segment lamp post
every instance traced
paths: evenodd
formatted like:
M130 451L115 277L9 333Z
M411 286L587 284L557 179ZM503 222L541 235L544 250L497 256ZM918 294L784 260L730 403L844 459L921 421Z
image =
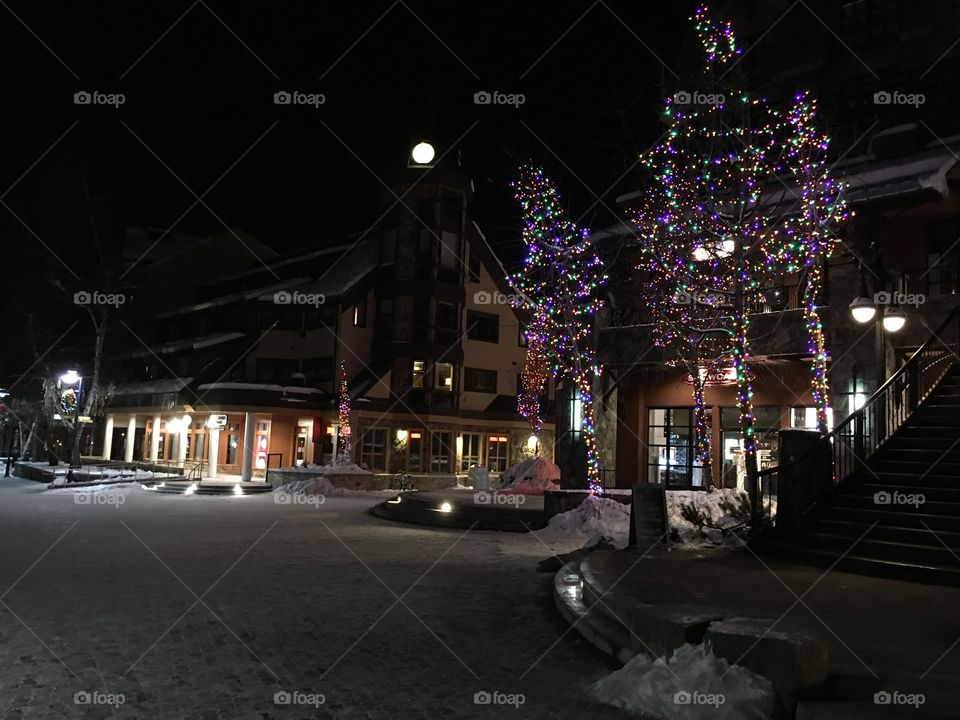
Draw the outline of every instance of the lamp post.
M78 374L76 370L70 370L60 376L59 380L62 386L71 387L76 386L74 397L74 426L71 438L70 461L69 467L72 469L78 469L82 466L79 443L79 424L82 383L83 378Z

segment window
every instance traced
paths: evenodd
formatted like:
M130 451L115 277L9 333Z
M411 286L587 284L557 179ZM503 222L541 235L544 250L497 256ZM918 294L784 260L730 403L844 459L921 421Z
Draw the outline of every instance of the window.
M448 270L458 268L458 236L452 232L442 231L441 237L440 267Z
M365 328L366 326L367 305L366 300L359 302L353 306L353 314L352 323L354 327Z
M435 385L433 389L452 392L453 388L453 381L454 369L452 364L448 363L437 363L435 366Z
M463 433L461 436L462 449L461 447L461 470L465 471L474 465L480 466L481 456L481 435L477 433Z
M379 470L385 470L386 446L386 429L382 428L369 428L363 434L361 438L361 462L369 468Z
M739 422L739 410L735 407L721 408L721 437L722 453L721 473L724 487L734 487L743 488L745 484L745 466L742 460L740 427ZM757 466L760 471L777 463L778 439L777 434L780 428L780 408L776 406L754 406L754 422L757 453Z
M413 368L412 375L413 381L412 386L415 388L423 388L424 384L425 365L425 361L421 360L413 360Z
M692 408L651 408L648 412L648 482L667 486L696 487L703 486L702 464L696 457L696 443Z
M792 407L791 414L791 427L796 428L813 430L817 430L817 413L815 407L804 406ZM833 429L833 408L827 408L827 424L828 430Z
M451 432L434 432L431 436L431 445L430 472L450 472L451 450Z
M467 391L489 393L497 393L497 372L494 370L490 370L466 367L464 370L464 390Z
M488 471L500 473L507 469L508 447L508 437L503 435L488 435L487 459Z
M518 347L528 347L527 335L526 334L527 330L526 326L521 322L518 326Z
M499 342L499 316L494 314L490 314L471 311L467 312L467 335L469 339L495 343Z

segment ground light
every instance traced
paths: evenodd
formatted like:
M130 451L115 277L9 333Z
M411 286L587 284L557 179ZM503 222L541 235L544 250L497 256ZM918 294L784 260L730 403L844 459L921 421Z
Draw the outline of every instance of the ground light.
M237 496L241 496L245 494L244 493L242 488L240 484L236 484L233 488L233 494Z
M439 510L440 512L447 513L451 512L453 508L450 502L445 502L440 505Z

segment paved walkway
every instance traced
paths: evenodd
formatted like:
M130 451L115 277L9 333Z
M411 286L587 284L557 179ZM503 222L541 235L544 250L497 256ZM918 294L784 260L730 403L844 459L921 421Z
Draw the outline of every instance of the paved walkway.
M448 720L510 717L515 709L474 704L476 693L523 693L525 702L517 718L623 718L619 711L586 703L585 686L616 668L563 623L552 604L550 578L533 570L548 551L535 536L421 528L378 520L365 513L379 499L329 498L321 505L275 503L272 495L237 497L171 496L136 490L123 496L109 492L79 500L70 492L46 493L35 483L10 478L0 481L0 646L0 718L146 718L191 720L289 718ZM275 705L275 693L296 693L302 703L325 698L323 705ZM100 702L122 692L123 706L74 704L76 694Z
M636 550L593 554L583 565L601 592L613 587L603 602L616 608L628 608L641 601L654 604L692 604L726 610L730 616L768 618L781 630L796 629L818 636L830 645L831 663L836 672L882 678L931 679L960 676L960 588L930 586L800 566L760 557L747 550L652 552L642 559Z

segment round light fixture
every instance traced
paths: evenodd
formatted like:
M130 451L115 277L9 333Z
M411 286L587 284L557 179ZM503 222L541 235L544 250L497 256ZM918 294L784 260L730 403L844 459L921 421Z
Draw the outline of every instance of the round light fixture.
M433 146L426 142L420 142L412 149L411 156L413 162L419 165L425 165L431 163L435 156L435 150Z
M855 321L859 323L864 324L873 320L876 314L876 306L871 298L865 296L861 296L854 299L850 304L850 311Z
M883 327L888 332L895 333L901 330L906 325L906 315L903 310L898 307L887 307L884 312L883 317Z

